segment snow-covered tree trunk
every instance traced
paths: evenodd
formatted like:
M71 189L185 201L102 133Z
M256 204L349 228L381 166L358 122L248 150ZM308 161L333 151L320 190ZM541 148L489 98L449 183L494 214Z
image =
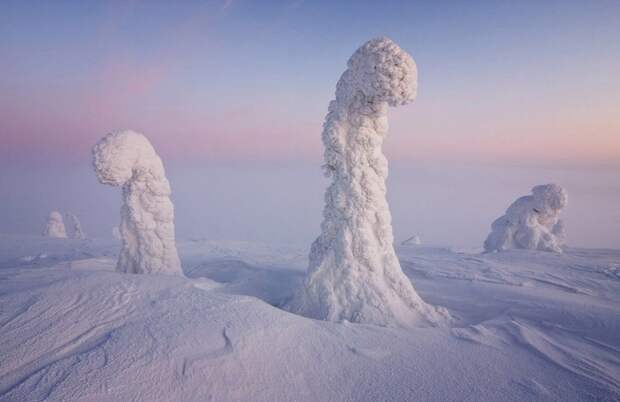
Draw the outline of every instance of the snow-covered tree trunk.
M61 213L57 211L52 211L49 215L46 224L46 226L42 234L42 235L46 237L57 238L67 238L66 229L64 223L63 218Z
M117 271L129 273L152 273L183 274L175 243L174 222L174 208L170 199L171 191L161 160L145 135L131 131L120 131L108 135L93 147L93 163L100 183L116 186L122 186L123 199L120 228L122 247L117 266Z
M322 137L325 148L325 173L333 180L326 193L321 233L311 247L309 267L306 278L287 307L291 311L314 318L332 321L347 321L390 326L435 325L448 318L447 312L428 305L418 296L410 281L403 273L393 247L393 237L390 212L386 198L387 161L381 148L388 129L387 111L389 106L405 104L413 100L416 94L417 74L413 59L388 38L380 38L368 42L356 51L348 62L348 68L337 83L336 99L331 102L325 122Z
M492 230L483 244L486 252L512 249L534 249L561 253L565 240L564 224L559 218L560 211L567 205L567 192L557 184L536 185L532 190L532 195L520 197L509 207L504 215L495 220L492 224Z
M86 237L81 225L81 223L76 215L72 213L66 213L66 215L71 223L71 224L73 228L72 238L77 239L85 239Z

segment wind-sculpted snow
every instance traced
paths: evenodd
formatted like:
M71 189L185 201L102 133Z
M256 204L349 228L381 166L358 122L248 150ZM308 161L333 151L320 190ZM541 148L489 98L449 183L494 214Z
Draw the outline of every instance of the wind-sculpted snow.
M394 251L390 212L386 198L387 161L381 148L388 129L387 107L410 103L416 96L417 72L413 59L397 45L386 37L368 41L355 52L348 62L348 68L338 80L335 99L330 103L322 134L326 175L333 180L326 193L321 233L311 247L309 267L306 279L287 307L290 311L314 318L332 321L347 321L388 326L412 326L422 324L438 324L447 317L447 313L424 303L402 271Z
M61 242L39 236L0 236L0 402L9 401L309 401L590 401L616 401L620 399L620 277L620 250L567 249L564 254L517 250L496 253L476 254L422 246L397 248L404 272L416 282L416 288L427 301L446 306L454 319L451 328L395 328L317 321L283 311L272 305L292 295L291 283L300 280L308 259L303 257L305 247L241 242L181 241L178 248L192 278L157 275L120 275L114 272L116 242L66 240ZM40 250L56 256L56 264L38 263L22 258Z
M56 211L51 211L46 223L46 226L42 234L42 235L46 237L57 238L67 238L67 236L63 218L60 212Z
M72 234L72 238L77 239L84 239L87 237L86 236L82 228L81 223L77 216L75 214L71 213L66 213L67 218L68 218L71 223L73 231Z
M504 215L494 221L492 225L492 231L484 242L485 251L499 251L509 249L536 249L561 253L565 242L564 224L559 218L560 211L567 205L567 193L563 188L555 184L537 185L532 190L532 195L522 197L518 199L509 207Z
M123 204L121 210L121 222L119 228L122 240L122 246L117 267L118 271L129 273L156 273L183 274L175 243L173 204L170 199L171 191L161 160L145 135L131 131L118 131L105 136L93 149L93 164L100 183L116 186L122 186L123 194Z

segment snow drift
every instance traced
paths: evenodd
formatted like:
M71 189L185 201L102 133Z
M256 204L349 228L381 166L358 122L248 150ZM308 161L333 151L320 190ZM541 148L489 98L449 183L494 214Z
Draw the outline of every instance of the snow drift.
M86 236L82 228L81 223L77 216L75 214L71 213L66 213L66 215L68 219L71 223L73 231L72 234L72 238L77 239L84 239L87 237Z
M118 271L129 273L154 273L183 274L175 243L174 222L174 208L170 199L171 189L165 174L164 167L160 158L146 137L139 133L131 131L119 131L107 135L93 147L93 165L100 183L116 186L122 186L123 202L121 213L120 233L122 240L122 246L117 266Z
M559 218L560 211L567 205L567 192L557 184L536 185L532 190L532 195L525 196L518 199L508 208L505 214L492 223L492 230L483 244L486 251L499 251L509 249L534 249L561 253L565 240L564 224Z
M52 211L49 215L47 221L46 226L42 234L42 235L46 237L57 238L67 238L67 236L63 218L60 212L56 211Z
M417 71L413 59L397 45L386 37L368 41L355 52L348 62L348 68L338 80L335 99L330 103L322 134L324 146L325 174L333 180L326 192L321 233L311 247L309 266L306 278L287 306L290 311L314 318L332 321L347 321L380 325L409 327L421 324L437 324L448 316L447 311L429 306L419 297L408 278L404 275L394 251L390 212L386 198L387 161L380 148L388 129L387 108L411 102L416 97Z

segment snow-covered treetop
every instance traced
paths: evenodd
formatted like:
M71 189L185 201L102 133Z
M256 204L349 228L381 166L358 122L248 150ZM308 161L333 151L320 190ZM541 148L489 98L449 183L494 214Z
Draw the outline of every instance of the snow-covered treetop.
M348 98L360 91L367 97L379 102L387 102L391 107L411 102L416 97L417 83L417 69L414 61L411 56L390 39L386 38L376 38L365 43L352 55L348 62L348 69L338 83L336 98Z
M546 184L544 185L538 185L532 188L532 191L536 208L543 211L556 210L560 210L567 206L568 198L566 190L557 184Z
M124 184L136 173L143 173L147 172L156 177L164 177L164 169L160 158L147 138L142 134L129 130L124 130L111 133L100 140L93 149L93 164L98 178L101 183L115 186Z

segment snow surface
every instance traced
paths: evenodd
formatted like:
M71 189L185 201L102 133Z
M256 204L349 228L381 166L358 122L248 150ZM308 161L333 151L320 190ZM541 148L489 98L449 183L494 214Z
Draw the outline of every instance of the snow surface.
M57 211L52 211L49 215L44 229L42 235L46 237L57 238L67 238L66 229L64 223L63 218L61 213Z
M393 248L394 241L389 208L386 197L387 160L381 148L388 129L387 107L409 103L416 97L417 71L413 59L395 43L385 37L366 42L349 59L347 69L338 80L335 99L330 103L322 134L326 175L333 180L326 192L321 233L312 245L307 277L287 306L289 310L309 317L331 321L345 321L391 326L439 325L449 320L447 310L428 305L420 297L402 271Z
M312 320L277 308L301 281L307 262L305 246L267 245L238 242L181 241L178 245L187 277L164 275L131 275L115 272L118 242L0 235L0 401L125 401L136 400L161 401L362 401L397 400L530 401L616 400L620 399L620 250L566 249L564 255L525 249L486 254L425 246L397 248L402 268L424 299L447 308L454 319L452 326L407 329Z
M100 183L116 186L122 186L123 194L123 204L121 210L120 232L123 246L118 260L117 271L129 273L156 273L183 274L175 243L174 216L174 208L170 198L171 192L170 184L166 178L163 163L147 138L142 134L127 130L110 133L100 140L93 148L93 165Z
M484 242L485 251L501 251L507 249L536 249L561 253L566 240L564 225L559 216L562 209L566 207L568 198L565 190L557 184L536 185L532 190L532 195L522 197L516 200L508 209L505 214L492 223L492 231Z

